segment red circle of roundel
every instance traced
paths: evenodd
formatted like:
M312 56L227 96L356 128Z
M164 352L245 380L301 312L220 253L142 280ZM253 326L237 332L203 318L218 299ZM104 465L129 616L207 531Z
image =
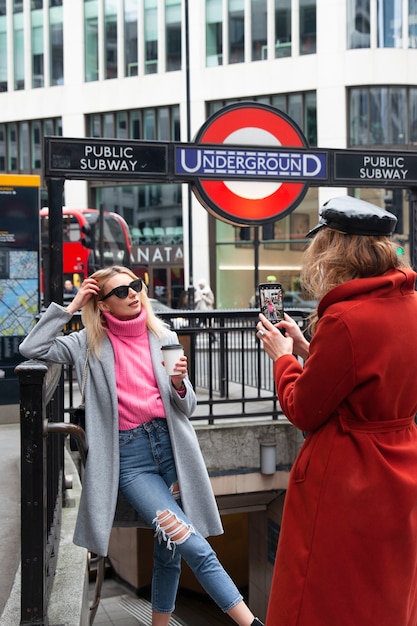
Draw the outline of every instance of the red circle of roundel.
M229 189L223 181L197 179L193 189L200 202L212 213L223 220L237 224L260 224L264 222L282 218L298 206L308 189L305 183L282 182L277 190L264 198L252 199L241 197ZM250 127L262 129L273 135L283 147L307 147L307 143L301 131L294 121L285 114L270 106L254 102L240 102L228 106L220 110L206 121L195 138L195 143L200 144L208 143L213 144L222 144L230 134L241 129Z

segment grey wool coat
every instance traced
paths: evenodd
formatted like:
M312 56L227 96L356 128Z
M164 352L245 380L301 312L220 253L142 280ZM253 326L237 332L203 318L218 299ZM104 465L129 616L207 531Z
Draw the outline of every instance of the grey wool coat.
M113 349L110 340L106 337L102 345L99 359L90 352L85 392L86 418L86 432L88 447L88 455L83 479L81 499L73 542L99 555L107 556L110 533L113 525L124 525L123 521L115 524L115 516L119 483L118 409ZM167 334L161 342L151 331L149 337L152 361L157 382L165 410L180 487L182 504L184 511L197 530L204 536L221 534L223 530L217 506L195 431L189 419L196 406L196 395L188 378L184 380L187 392L183 399L174 390L162 364L161 345L168 343L178 343L177 334L167 328ZM79 386L81 384L87 349L87 335L85 329L66 335L62 335L62 330L72 317L62 306L52 303L20 346L20 352L26 358L32 358L74 366Z

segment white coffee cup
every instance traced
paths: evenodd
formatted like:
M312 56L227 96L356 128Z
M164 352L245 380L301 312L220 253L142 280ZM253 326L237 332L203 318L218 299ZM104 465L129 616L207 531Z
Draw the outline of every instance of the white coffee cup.
M180 357L183 356L184 352L183 346L180 344L169 344L161 347L162 355L165 366L166 373L170 376L180 373L176 371L175 372L174 368Z

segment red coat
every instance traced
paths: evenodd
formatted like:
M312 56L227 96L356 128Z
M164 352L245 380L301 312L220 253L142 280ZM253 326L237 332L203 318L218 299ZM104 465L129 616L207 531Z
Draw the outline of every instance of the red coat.
M417 626L417 430L414 420L417 409L417 295L414 289L416 274L410 270L392 271L381 277L350 281L330 291L321 301L319 307L320 320L303 369L294 356L286 355L274 361L274 373L280 404L286 416L298 428L310 432L293 466L287 493L267 616L266 626Z

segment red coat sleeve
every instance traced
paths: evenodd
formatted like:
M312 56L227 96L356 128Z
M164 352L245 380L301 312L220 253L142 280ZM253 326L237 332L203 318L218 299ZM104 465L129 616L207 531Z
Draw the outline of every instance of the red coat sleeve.
M280 405L287 418L299 429L307 431L312 431L318 428L330 418L337 408L350 393L356 384L353 347L354 343L351 331L340 318L330 315L325 315L319 322L316 333L310 345L310 354L303 367L294 356L288 355L282 356L274 362L274 376Z

